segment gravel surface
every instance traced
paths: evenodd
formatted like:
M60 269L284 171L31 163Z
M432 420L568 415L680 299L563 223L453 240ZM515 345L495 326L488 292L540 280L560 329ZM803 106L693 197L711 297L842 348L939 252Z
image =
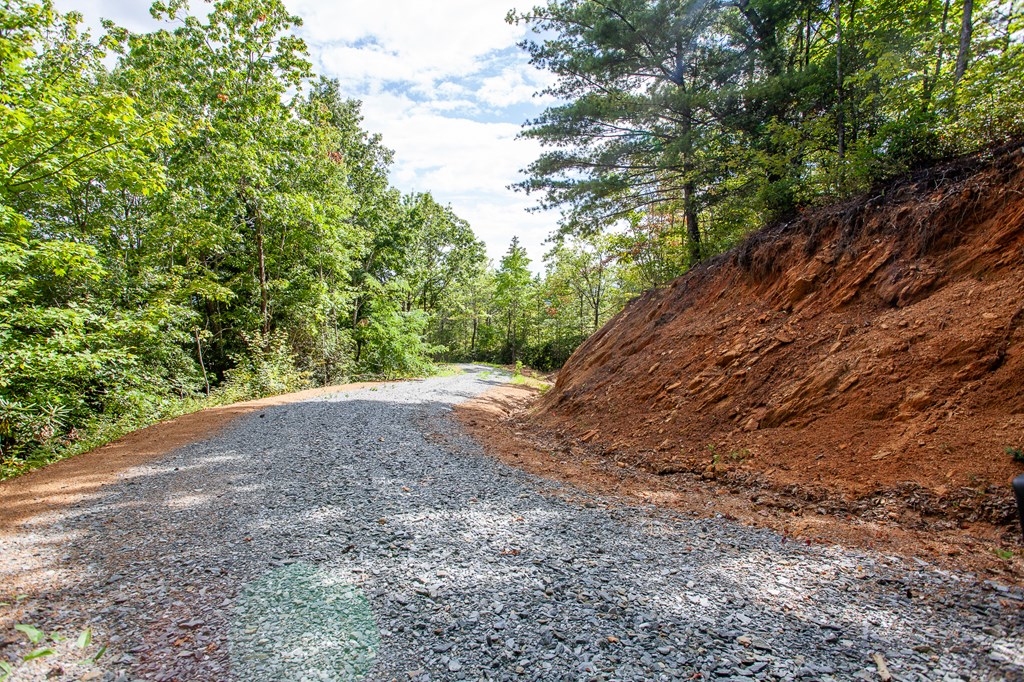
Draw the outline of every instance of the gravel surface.
M880 680L878 654L895 680L1024 680L1024 593L912 562L835 547L807 546L721 519L696 520L652 508L628 507L535 479L484 456L448 416L452 405L478 394L503 380L492 371L475 366L462 375L389 385L269 409L240 419L228 430L133 471L92 499L0 540L0 654L15 665L15 680L710 680ZM52 645L54 653L23 664L29 645L13 623L28 623L69 638ZM75 638L89 627L93 642L80 649Z

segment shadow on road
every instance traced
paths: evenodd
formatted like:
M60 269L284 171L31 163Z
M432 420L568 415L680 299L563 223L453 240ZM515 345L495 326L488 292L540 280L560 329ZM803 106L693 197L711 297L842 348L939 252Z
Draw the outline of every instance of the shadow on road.
M653 672L714 675L744 668L842 679L852 662L863 670L875 650L906 661L907 643L927 638L934 656L920 655L912 663L928 669L1011 671L1024 675L1024 626L968 582L835 548L794 546L773 533L715 521L694 521L596 499L583 505L562 499L568 491L497 463L458 433L449 408L503 379L473 376L385 386L345 396L271 407L241 418L210 440L186 446L155 462L132 469L116 484L105 486L65 510L59 523L27 527L6 549L20 554L3 565L4 598L26 595L0 610L0 632L8 659L23 648L10 637L15 621L72 634L89 625L110 649L99 668L158 679L355 679L362 673L354 661L376 661L372 679L390 679L416 670L439 679L503 676L525 666L527 679L588 679L602 672L614 679L649 679ZM982 626L998 628L1010 662L991 662L975 641Z

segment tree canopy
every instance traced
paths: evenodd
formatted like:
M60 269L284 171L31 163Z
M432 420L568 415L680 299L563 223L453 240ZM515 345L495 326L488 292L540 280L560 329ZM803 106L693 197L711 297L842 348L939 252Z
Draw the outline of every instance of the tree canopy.
M825 2L762 0L551 0L528 11L509 14L508 21L530 27L533 37L522 42L533 64L557 77L546 93L561 101L527 124L522 135L549 148L529 168L520 189L540 196L541 206L566 208L562 231L584 235L612 224L672 213L685 228L685 258L691 264L734 242L737 236L813 202L843 197L918 166L1008 140L1024 132L1024 96L1019 86L1024 69L1024 12L1014 3L990 2L975 6L974 0L832 0Z

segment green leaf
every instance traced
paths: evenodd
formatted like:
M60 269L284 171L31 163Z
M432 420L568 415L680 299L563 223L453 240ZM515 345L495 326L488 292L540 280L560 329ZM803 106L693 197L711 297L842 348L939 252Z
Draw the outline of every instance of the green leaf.
M40 648L34 650L28 654L23 657L23 661L28 661L47 656L52 655L55 653L53 649L49 648Z
M107 649L107 645L105 643L100 649L91 659L95 663L103 656Z
M76 644L80 649L84 649L90 645L92 641L92 633L91 628L88 628L80 634L76 642Z
M28 624L18 624L14 626L16 630L21 632L26 635L33 644L39 644L45 637L45 633L42 631Z

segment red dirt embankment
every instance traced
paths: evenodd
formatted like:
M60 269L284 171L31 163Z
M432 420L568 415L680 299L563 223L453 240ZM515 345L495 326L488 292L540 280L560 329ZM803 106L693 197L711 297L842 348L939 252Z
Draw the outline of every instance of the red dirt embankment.
M808 508L911 526L938 523L947 528L979 521L1003 528L1006 541L1018 534L1009 480L1024 470L1005 450L1024 446L1024 148L1019 145L916 174L875 194L842 204L807 211L791 221L760 231L738 248L699 267L665 288L640 296L577 350L527 420L532 426L561 436L612 462L663 476L697 477L766 493L764 504Z

